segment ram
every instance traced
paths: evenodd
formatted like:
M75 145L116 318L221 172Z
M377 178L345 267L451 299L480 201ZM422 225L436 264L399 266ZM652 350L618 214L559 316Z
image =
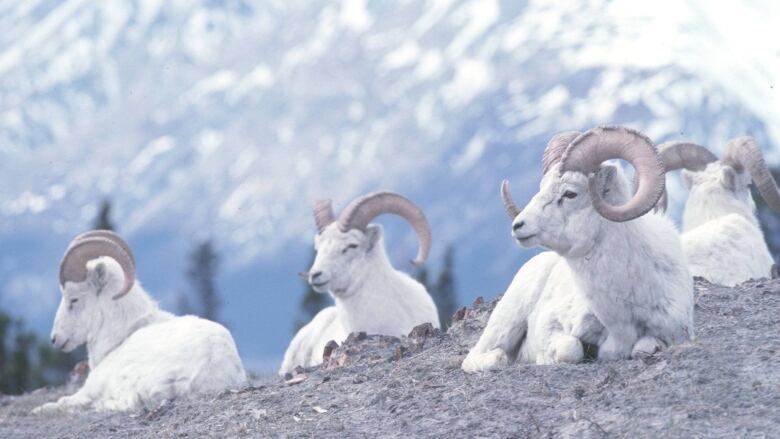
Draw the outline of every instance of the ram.
M90 373L84 384L77 392L36 408L35 413L58 411L79 411L85 409L106 410L131 410L160 403L164 400L192 394L213 393L245 386L246 375L231 335L222 325L193 316L177 317L160 309L135 278L135 260L127 243L120 236L108 231L91 231L77 236L68 247L60 266L60 284L62 297L54 322L50 341L57 348L70 351L86 343Z
M512 234L522 247L542 246L552 250L534 257L521 268L491 316L483 333L462 364L464 371L473 372L500 367L515 358L540 364L583 361L587 344L598 346L598 360L612 360L653 353L666 346L693 338L693 283L683 254L679 236L672 223L661 215L645 215L657 202L664 187L663 168L653 144L640 133L624 127L599 127L584 133L564 133L553 138L545 151L543 176L539 191L522 211L513 201L505 180L501 192L505 207L513 219ZM638 177L638 187L635 193L619 167L603 163L611 159L623 159L632 164Z
M661 146L661 156L667 172L683 168L683 177L689 192L683 216L683 247L688 258L692 275L703 277L714 283L733 286L753 278L769 277L773 269L773 261L756 216L756 207L750 188L751 181L755 183L759 192L771 209L780 213L780 191L765 163L760 149L752 137L742 136L729 141L721 161L704 147L688 142L669 142Z
M299 366L308 367L322 363L324 346L332 339L340 343L352 332L401 336L407 334L417 325L428 322L439 328L437 308L424 286L406 274L393 268L386 253L382 226L370 222L381 214L390 213L401 216L412 225L421 243L414 264L421 265L427 258L431 243L430 227L422 211L403 196L389 192L377 192L357 198L336 218L329 200L317 201L314 212L318 233L315 238L316 258L307 276L310 284L317 293L329 292L336 304L322 310L295 335L286 352L279 372L282 376Z

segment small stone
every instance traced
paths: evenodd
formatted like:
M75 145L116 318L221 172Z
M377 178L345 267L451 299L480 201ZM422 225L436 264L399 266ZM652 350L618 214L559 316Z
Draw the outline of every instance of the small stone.
M391 361L397 361L403 358L406 352L407 352L407 348L403 346L397 346L391 358Z
M463 307L454 313L452 320L453 323L459 321L464 320L467 311L465 307Z
M427 339L437 334L437 329L433 327L431 323L424 323L419 325L415 326L409 334L408 337L417 344L421 344Z
M329 360L334 350L339 347L338 343L333 340L329 340L324 348L323 353L323 361L326 362Z
M265 409L252 409L250 414L255 420L259 420L267 416L267 410Z
M472 306L475 307L484 303L484 299L482 296L478 296L474 301Z
M462 363L465 358L465 355L461 355L459 356L449 357L446 362L445 368L448 369L458 369L461 367Z
M301 373L292 377L291 379L285 381L288 386L295 385L301 383L307 379L308 378L306 374Z
M319 406L314 406L312 407L314 411L320 414L323 414L328 412L329 411Z

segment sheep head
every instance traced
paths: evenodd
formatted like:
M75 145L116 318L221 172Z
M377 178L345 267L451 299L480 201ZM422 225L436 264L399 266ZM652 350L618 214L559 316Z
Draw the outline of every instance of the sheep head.
M87 232L76 237L68 246L60 266L60 285L62 296L55 318L51 338L52 343L55 347L66 351L70 351L85 343L91 328L98 319L102 303L119 299L130 291L135 282L135 261L127 243L113 232L100 230Z
M671 141L663 143L659 147L659 154L666 173L681 169L688 171L702 171L711 163L717 161L717 157L706 148L692 142L684 141ZM658 211L666 212L668 203L668 198L665 189L655 208Z
M429 225L422 211L410 201L401 195L389 192L376 192L358 198L352 201L337 218L333 212L331 202L327 200L318 201L314 208L314 215L318 230L315 240L316 258L308 274L308 279L315 291L322 292L330 291L337 295L346 291L363 273L367 262L375 252L384 252L383 231L382 226L370 223L378 216L389 213L401 216L411 224L417 234L420 244L416 258L412 262L416 265L422 265L428 257L431 243L431 234Z
M517 214L513 219L513 236L522 246L529 247L540 245L547 247L563 255L583 255L594 245L605 221L614 222L629 221L645 214L655 205L664 187L663 168L654 145L646 136L627 127L597 127L572 139L554 163L550 163L542 179L539 192L535 195L524 209L516 209ZM623 159L632 164L638 176L638 189L632 197L629 184L619 167L602 163L611 159ZM513 204L506 180L502 185L502 199L508 212Z
M769 207L780 213L780 191L765 162L761 150L752 137L744 136L733 139L727 144L725 153L721 160L708 163L703 169L683 169L684 181L689 190L689 196L686 205L684 222L686 230L712 218L736 212L752 217L755 211L755 204L750 191L750 185L752 181Z

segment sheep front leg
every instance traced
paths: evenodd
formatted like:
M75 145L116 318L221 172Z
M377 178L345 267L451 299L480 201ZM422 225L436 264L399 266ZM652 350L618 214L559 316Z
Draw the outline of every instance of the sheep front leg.
M510 288L498 304L489 319L485 329L479 340L469 353L462 363L462 368L465 372L472 373L500 368L509 364L509 359L507 353L513 350L521 340L526 331L527 325L526 320L521 318L522 313L518 312L518 298L513 296L522 295L521 291L514 290Z
M608 335L604 341L599 347L598 356L598 361L611 361L629 358L637 338L635 328L625 327L614 330L610 329Z
M462 363L462 368L466 373L471 373L499 368L509 364L508 352L516 351L528 328L528 317L535 307L551 269L560 258L552 252L547 252L536 256L526 263L518 272L502 298L496 306L479 340L469 353Z
M55 402L50 402L37 407L32 410L32 414L68 413L69 412L78 411L83 408L91 405L92 401L86 394L82 389L72 395L62 397Z

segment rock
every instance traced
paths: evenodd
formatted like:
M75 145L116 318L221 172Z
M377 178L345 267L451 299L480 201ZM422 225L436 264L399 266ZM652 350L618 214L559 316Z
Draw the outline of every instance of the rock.
M285 381L285 384L289 386L299 384L305 381L308 377L305 373L301 373L291 377L290 379Z
M323 362L328 362L334 350L339 346L337 342L333 340L330 340L326 345L324 348L323 353Z

